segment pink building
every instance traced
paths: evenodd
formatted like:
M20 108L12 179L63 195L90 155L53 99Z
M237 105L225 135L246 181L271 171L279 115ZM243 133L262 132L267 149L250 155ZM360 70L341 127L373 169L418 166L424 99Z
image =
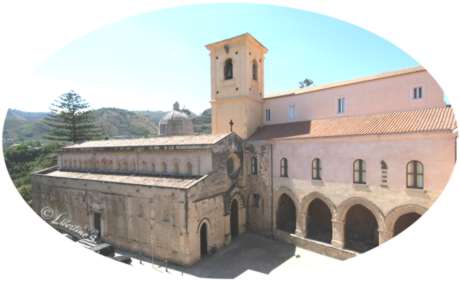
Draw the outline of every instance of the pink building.
M248 33L207 46L211 53L213 120L213 133L227 132L230 119L237 128L232 129L246 140L244 165L247 173L245 187L248 192L248 228L268 235L273 234L279 238L329 255L344 258L374 247L402 231L420 217L436 199L446 185L456 160L456 124L452 109L444 103L444 96L440 87L424 68L419 67L385 73L349 81L304 88L273 95L264 95L263 56L268 50ZM232 62L239 74L227 79L218 75L225 72L225 62Z

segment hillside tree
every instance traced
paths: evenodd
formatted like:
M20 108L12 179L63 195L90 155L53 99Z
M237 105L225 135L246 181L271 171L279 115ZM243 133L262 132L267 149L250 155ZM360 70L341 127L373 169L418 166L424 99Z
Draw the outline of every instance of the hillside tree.
M72 90L59 96L50 106L50 114L44 119L44 123L50 128L45 138L52 141L79 143L79 142L101 138L100 131L96 125L93 111L90 109L90 105L78 94Z

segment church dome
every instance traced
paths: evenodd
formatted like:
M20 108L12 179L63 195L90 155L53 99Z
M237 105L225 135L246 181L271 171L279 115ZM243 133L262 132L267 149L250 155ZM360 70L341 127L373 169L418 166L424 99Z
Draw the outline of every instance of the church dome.
M184 112L180 111L177 101L173 106L173 110L169 112L164 116L160 120L159 125L160 131L160 135L166 136L175 135L188 135L193 134L193 123L191 118Z

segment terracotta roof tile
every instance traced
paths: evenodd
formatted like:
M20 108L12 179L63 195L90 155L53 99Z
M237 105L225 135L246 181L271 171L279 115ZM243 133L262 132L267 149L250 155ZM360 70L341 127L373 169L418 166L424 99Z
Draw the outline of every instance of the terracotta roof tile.
M431 108L412 111L398 112L361 116L355 116L304 121L264 126L258 129L255 134L249 140L283 139L290 138L308 138L331 137L359 135L382 135L404 133L424 132L435 131L452 131L457 128L456 122L452 108L448 107L443 107L439 108Z

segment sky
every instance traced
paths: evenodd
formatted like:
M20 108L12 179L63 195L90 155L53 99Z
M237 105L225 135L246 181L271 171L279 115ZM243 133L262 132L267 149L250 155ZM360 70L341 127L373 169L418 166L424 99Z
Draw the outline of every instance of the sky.
M210 59L206 44L249 32L269 49L265 59L265 94L269 94L298 88L298 82L306 78L311 78L316 86L419 65L418 63L391 43L363 29L332 18L300 10L276 6L245 4L210 4L204 5L185 6L157 11L128 18L106 26L77 39L58 51L36 69L35 78L41 87L38 93L43 99L30 105L26 100L19 100L11 107L27 111L47 111L51 102L61 94L73 89L89 102L92 108L113 107L135 110L170 110L175 101L198 114L210 107Z

